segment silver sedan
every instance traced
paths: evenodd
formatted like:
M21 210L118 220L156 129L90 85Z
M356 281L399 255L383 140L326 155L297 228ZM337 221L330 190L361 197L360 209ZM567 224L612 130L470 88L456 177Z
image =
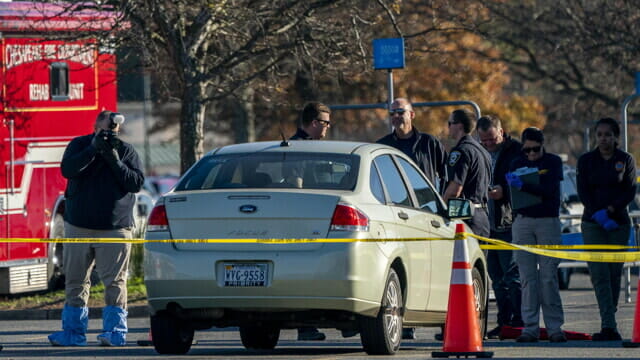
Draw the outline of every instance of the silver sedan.
M190 348L195 330L239 325L242 343L250 349L274 349L281 329L314 326L360 333L363 347L368 354L393 354L399 349L403 326L441 326L445 323L450 283L454 231L461 215L454 215L411 159L395 149L381 144L327 141L287 141L247 143L222 147L209 152L182 177L174 190L159 198L149 218L145 248L145 282L147 287L154 346L159 353L186 353ZM485 258L476 240L466 239L477 306L482 332L486 316L487 283ZM209 241L165 242L172 239L204 239ZM279 239L271 242L254 240Z

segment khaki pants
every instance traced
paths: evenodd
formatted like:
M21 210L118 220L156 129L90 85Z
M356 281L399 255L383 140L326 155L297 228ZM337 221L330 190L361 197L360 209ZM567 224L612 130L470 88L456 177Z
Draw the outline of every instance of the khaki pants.
M94 264L97 272L105 287L105 302L107 306L116 306L126 309L127 305L127 289L126 284L131 247L131 243L101 243L97 241L92 243L65 243L63 249L63 268L65 275L65 285L66 305L77 307L86 307L89 296L91 270ZM81 228L65 222L65 238L119 238L128 239L132 238L131 229L99 230Z
M542 313L549 337L562 332L561 327L564 322L564 317L561 298L559 292L557 270L560 260L556 258L538 255L523 251L517 251L514 257L518 266L522 290L521 309L521 314L524 324L523 334L539 337L539 328L540 308ZM512 224L513 243L520 245L560 245L562 241L560 220L556 217L534 218L518 215Z

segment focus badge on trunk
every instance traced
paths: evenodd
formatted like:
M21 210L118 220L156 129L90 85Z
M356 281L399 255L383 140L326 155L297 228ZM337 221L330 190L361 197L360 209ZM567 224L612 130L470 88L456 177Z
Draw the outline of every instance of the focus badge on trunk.
M244 205L240 206L239 210L244 213L253 213L257 211L257 207L253 205Z

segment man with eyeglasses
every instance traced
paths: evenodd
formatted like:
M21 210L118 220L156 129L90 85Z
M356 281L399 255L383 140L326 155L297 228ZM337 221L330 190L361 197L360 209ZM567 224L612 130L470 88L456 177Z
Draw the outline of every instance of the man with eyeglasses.
M426 133L421 133L412 123L415 117L415 113L409 100L405 98L397 98L391 105L389 112L393 129L391 133L377 140L377 143L388 145L398 149L411 158L422 170L426 176L441 192L447 180L446 163L447 156L446 151L443 145L438 139L431 135Z
M330 116L331 112L329 107L320 102L313 101L307 103L304 107L301 114L301 127L297 128L297 132L288 140L320 140L326 137L327 131L331 124ZM320 341L325 340L326 336L315 327L302 327L298 329L298 340L305 341ZM292 175L297 181L298 187L302 187L304 169L291 169L292 172L297 173Z
M396 98L391 105L389 110L389 114L393 128L391 133L377 140L377 143L384 144L396 148L404 153L408 156L416 163L433 185L437 187L438 191L442 190L447 178L446 167L447 154L443 145L438 139L431 135L426 133L422 133L412 124L415 116L411 103L407 98ZM402 339L415 339L415 328L403 328Z
M510 191L505 176L509 171L509 166L514 159L520 156L522 145L519 141L506 134L501 125L501 121L497 116L487 115L479 118L476 127L480 142L490 154L492 162L492 182L488 194L489 198L488 205L490 224L490 237L512 243L512 233L511 229L513 220ZM487 337L491 339L500 337L502 326L523 327L521 313L521 289L518 268L514 258L514 252L502 250L487 250L487 257L488 273L491 279L497 305L497 327L487 332Z
M329 107L320 102L313 101L306 104L302 111L301 122L301 127L298 128L296 133L289 140L319 140L325 138L327 134L327 130L331 127L331 122L330 118L331 112Z
M457 145L452 149L448 159L449 173L450 178L443 196L445 202L452 198L463 198L471 200L475 209L472 219L466 221L476 235L487 237L490 235L490 228L487 207L489 186L491 182L491 159L489 154L470 133L474 129L475 115L466 109L458 109L451 113L448 122L449 137L457 141Z

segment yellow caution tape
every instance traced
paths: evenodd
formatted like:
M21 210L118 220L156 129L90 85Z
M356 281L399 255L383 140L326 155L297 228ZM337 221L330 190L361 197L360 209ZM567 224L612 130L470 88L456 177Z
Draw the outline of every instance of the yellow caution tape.
M522 250L539 255L569 260L593 262L634 262L640 260L640 252L618 251L596 251L584 252L566 251L545 249L535 246L526 245L527 246L510 243L500 240L488 238L468 233L463 233L466 235L492 244L510 248L516 250ZM618 248L612 245L605 248L617 249Z
M113 238L0 238L0 242L17 243L25 243L29 242L36 243L91 243L95 242L106 243L130 243L134 244L155 243L204 243L239 244L243 243L274 244L315 243L342 243L365 242L394 242L452 240L462 240L468 236L490 244L482 244L481 248L486 249L509 250L522 250L539 255L570 260L597 262L633 262L640 261L640 251L610 251L613 250L640 249L639 246L604 245L518 245L495 239L484 237L469 233L456 233L454 238L396 238L374 239L331 238L297 238L283 239L279 238L225 239L147 239L135 238L131 239ZM565 250L611 250L609 251L567 251Z

